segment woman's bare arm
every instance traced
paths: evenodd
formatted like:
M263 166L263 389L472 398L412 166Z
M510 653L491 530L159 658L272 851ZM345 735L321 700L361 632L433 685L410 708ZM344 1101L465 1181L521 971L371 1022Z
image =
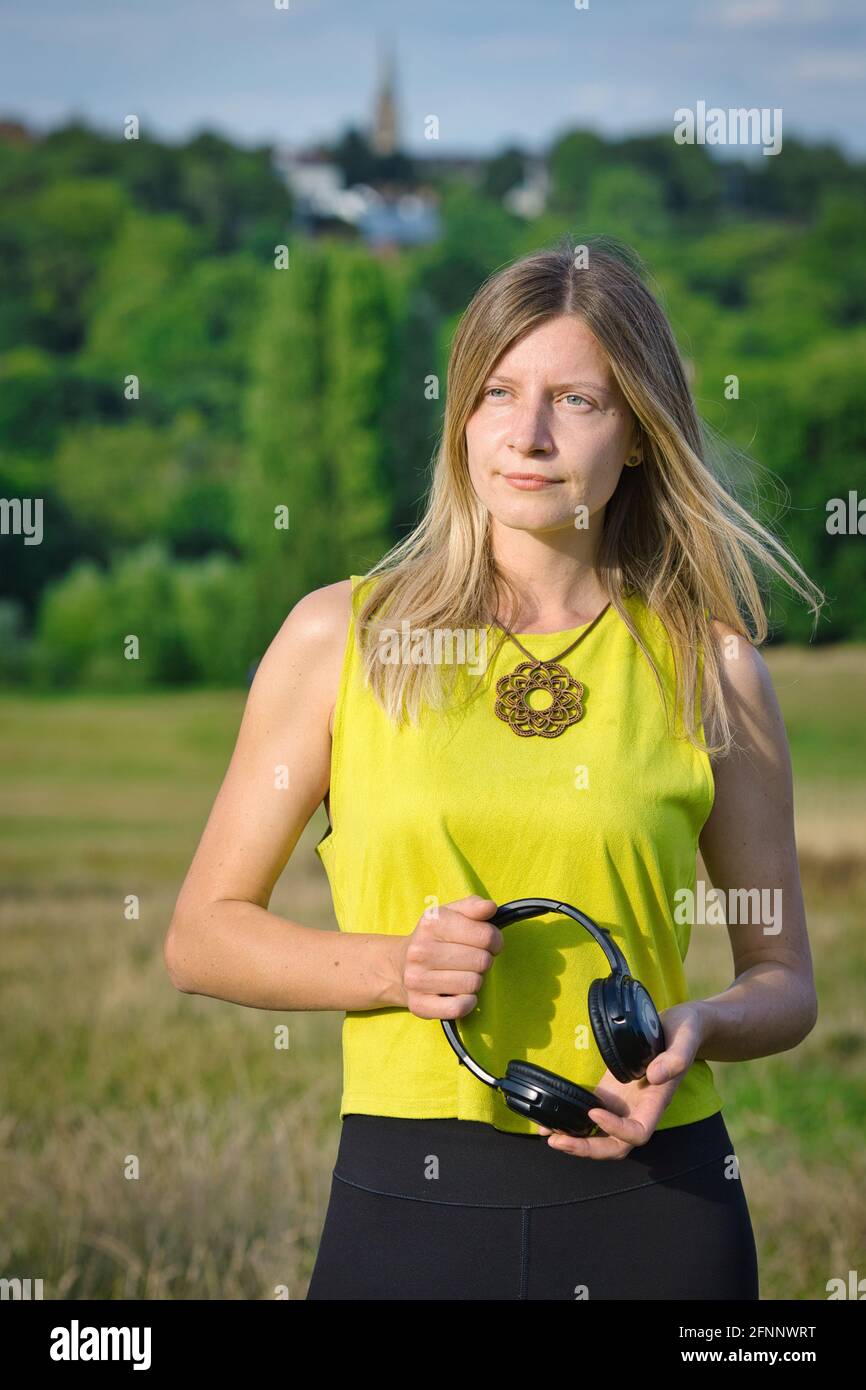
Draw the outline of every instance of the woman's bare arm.
M347 580L310 592L294 606L260 662L248 699L233 755L176 903L164 948L166 966L177 989L264 1009L285 1010L327 1009L360 1010L406 1005L399 958L403 938L381 934L333 932L304 926L267 910L272 891L302 832L328 790L330 779L331 723L349 623L351 583Z
M733 1061L761 1057L794 1048L809 1032L817 1020L817 1002L795 840L791 759L785 727L768 668L758 649L717 621L715 625L721 658L722 678L735 740L740 749L727 758L714 760L715 801L700 838L701 852L714 887L737 905L737 915L748 919L735 922L728 911L728 929L736 979L724 992L699 1002L702 1038L697 1055L707 1060Z

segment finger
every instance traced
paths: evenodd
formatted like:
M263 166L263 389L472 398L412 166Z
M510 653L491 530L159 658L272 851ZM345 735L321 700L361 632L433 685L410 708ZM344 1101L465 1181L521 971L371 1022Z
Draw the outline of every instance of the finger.
M453 900L447 905L462 911L472 910L478 913L489 911L491 914L497 910L497 905L494 900L476 894L472 894L458 900Z
M473 996L477 999L484 982L485 977L483 973L468 971L438 971L431 974L429 988L426 992L434 993L438 996L450 996L454 995Z
M460 1019L472 1012L477 1007L477 994L460 994L452 996L428 994L410 994L408 996L409 1011L417 1017L425 1019L450 1020Z
M427 960L421 963L422 968L432 973L443 971L461 971L486 972L492 963L495 953L481 946L470 945L462 942L440 940L428 947Z
M420 970L409 967L404 974L404 984L408 994L433 996L472 995L477 996L484 982L484 974L476 971L460 970Z
M594 1108L587 1112L589 1117L606 1135L631 1147L645 1143L656 1125L649 1126L632 1117L619 1115L603 1108Z
M605 1109L610 1113L616 1115L628 1115L629 1103L617 1090L613 1089L613 1085L608 1085L604 1079L593 1087L593 1093L597 1099L601 1109ZM612 1083L616 1086L620 1083Z
M450 906L441 906L434 920L435 926L434 933L437 940L453 942L488 950L493 954L498 954L504 943L502 932L496 925L488 921L478 920Z
M650 1084L659 1085L684 1075L690 1064L688 1058L670 1049L653 1058L646 1071L645 1078Z
M561 1132L556 1132L546 1141L550 1147L573 1156L594 1159L613 1159L624 1157L630 1150L632 1146L616 1138L608 1136L598 1137L580 1137L568 1135Z
M417 938L409 942L406 952L404 982L406 973L411 972L419 982L425 977L441 971L486 972L493 962L494 952L479 945L473 945L457 940L444 940L438 936L431 938ZM423 989L425 984L419 983L414 987Z

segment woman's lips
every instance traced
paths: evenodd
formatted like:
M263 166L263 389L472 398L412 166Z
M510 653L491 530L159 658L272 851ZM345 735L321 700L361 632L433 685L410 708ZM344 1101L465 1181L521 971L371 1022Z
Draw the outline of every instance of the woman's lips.
M503 474L504 479L510 486L522 490L539 490L557 485L559 480L546 478L540 475L526 474Z

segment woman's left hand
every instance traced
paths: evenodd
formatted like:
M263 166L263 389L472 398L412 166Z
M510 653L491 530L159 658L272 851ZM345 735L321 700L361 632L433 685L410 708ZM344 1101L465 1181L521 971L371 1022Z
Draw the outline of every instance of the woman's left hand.
M593 1090L604 1104L589 1110L588 1117L603 1131L603 1135L581 1138L537 1125L539 1134L552 1136L547 1140L550 1147L578 1156L599 1159L617 1159L625 1157L634 1147L644 1145L654 1132L659 1120L696 1056L702 1034L698 1006L690 1000L659 1012L666 1048L650 1064L644 1077L628 1083L619 1082L608 1069Z

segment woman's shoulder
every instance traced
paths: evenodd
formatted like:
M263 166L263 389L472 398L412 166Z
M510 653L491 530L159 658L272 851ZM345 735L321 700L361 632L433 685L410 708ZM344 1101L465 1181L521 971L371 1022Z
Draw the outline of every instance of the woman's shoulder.
M718 619L710 619L710 631L719 659L722 683L742 697L754 696L771 683L769 670L760 649L752 643L749 637Z
M770 670L758 648L746 635L715 618L709 623L718 655L721 686L727 699L732 699L746 709L754 709L776 702Z
M744 634L722 621L711 617L709 610L704 610L709 622L710 641L717 658L721 694L732 727L743 727L775 715L778 704L769 669L759 648ZM648 604L644 595L633 593L624 598L625 604L640 633L655 656L661 658L671 675L673 670L670 637L659 613ZM708 662L703 658L700 663L701 691L701 706L704 713L709 710L708 686L709 682ZM711 717L706 719L705 729L710 743L716 742L716 726ZM705 656L699 644L699 655Z
M283 623L280 633L286 633L293 642L310 647L325 646L345 638L351 608L354 576L310 591L296 602Z
M345 579L310 591L295 602L272 640L258 667L253 687L257 702L279 717L286 700L300 701L313 719L318 713L330 725L339 684L351 611L352 579Z
M711 618L710 631L717 658L721 692L735 741L748 743L760 737L761 730L774 727L776 738L780 727L784 728L780 707L769 668L760 649L744 634L721 620ZM702 699L706 709L707 695L707 672L704 665ZM715 739L715 729L708 733Z
M278 651L309 657L330 652L342 656L349 629L350 620L359 609L375 578L353 575L348 578L311 590L296 602L285 619L272 644Z
M710 618L709 627L713 645L718 655L724 678L744 694L755 690L769 680L769 672L761 652L750 640L746 634L739 632L724 622L710 617L709 610L705 610L706 617ZM666 630L660 614L649 605L644 595L635 592L623 596L623 600L632 617L644 632L650 632L665 636Z

